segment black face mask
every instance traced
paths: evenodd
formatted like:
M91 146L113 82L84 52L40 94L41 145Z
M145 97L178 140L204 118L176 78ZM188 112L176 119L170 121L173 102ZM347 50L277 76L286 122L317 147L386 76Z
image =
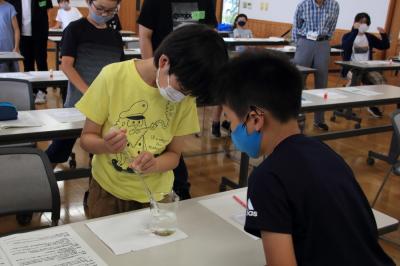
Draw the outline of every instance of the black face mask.
M238 25L242 27L245 26L246 22L244 21L240 21L239 20Z

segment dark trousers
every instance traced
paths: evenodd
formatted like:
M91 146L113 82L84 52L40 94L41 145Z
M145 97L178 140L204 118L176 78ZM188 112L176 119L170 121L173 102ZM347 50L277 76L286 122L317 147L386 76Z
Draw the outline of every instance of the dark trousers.
M189 176L185 162L183 158L183 156L181 156L179 163L179 165L173 170L175 178L174 179L173 188L176 193L180 198L182 200L189 199L191 198L189 190L190 190L190 184L188 181Z
M47 38L39 39L35 39L30 36L21 36L20 45L20 51L24 58L23 62L24 62L24 72L31 71L35 71L35 62L38 71L48 71L47 58ZM39 88L44 92L46 92L46 88ZM32 92L37 93L38 89L34 89Z

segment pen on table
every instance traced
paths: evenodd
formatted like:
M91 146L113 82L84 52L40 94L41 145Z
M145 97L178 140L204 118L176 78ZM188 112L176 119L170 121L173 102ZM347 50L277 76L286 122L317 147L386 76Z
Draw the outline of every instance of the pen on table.
M233 199L243 207L247 209L247 204L241 200L238 196L234 195L233 194Z
M328 92L325 92L323 96L324 100L327 100L328 96Z

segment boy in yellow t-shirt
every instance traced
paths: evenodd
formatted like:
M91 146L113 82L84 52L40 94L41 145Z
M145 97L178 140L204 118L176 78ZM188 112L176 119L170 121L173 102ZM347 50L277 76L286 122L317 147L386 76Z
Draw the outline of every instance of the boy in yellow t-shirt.
M143 60L134 60L117 63L105 67L76 106L87 118L82 132L80 144L86 151L95 154L92 163L93 178L90 185L88 202L89 216L93 218L136 209L147 206L149 199L139 173L144 179L151 192L169 192L172 188L174 176L172 171L178 164L181 153L184 137L199 131L195 97L206 97L217 73L228 58L224 43L215 31L203 25L189 25L178 29L169 35L155 52L154 58Z

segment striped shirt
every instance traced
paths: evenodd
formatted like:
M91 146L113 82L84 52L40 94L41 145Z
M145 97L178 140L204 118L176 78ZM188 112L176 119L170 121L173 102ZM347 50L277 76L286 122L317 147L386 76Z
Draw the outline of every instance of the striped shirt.
M304 0L298 5L295 13L292 34L292 38L295 43L299 37L306 37L308 32L317 32L319 36L326 36L331 37L335 30L339 14L339 5L337 1L333 0L324 0L323 4L320 7L316 2L316 0Z

